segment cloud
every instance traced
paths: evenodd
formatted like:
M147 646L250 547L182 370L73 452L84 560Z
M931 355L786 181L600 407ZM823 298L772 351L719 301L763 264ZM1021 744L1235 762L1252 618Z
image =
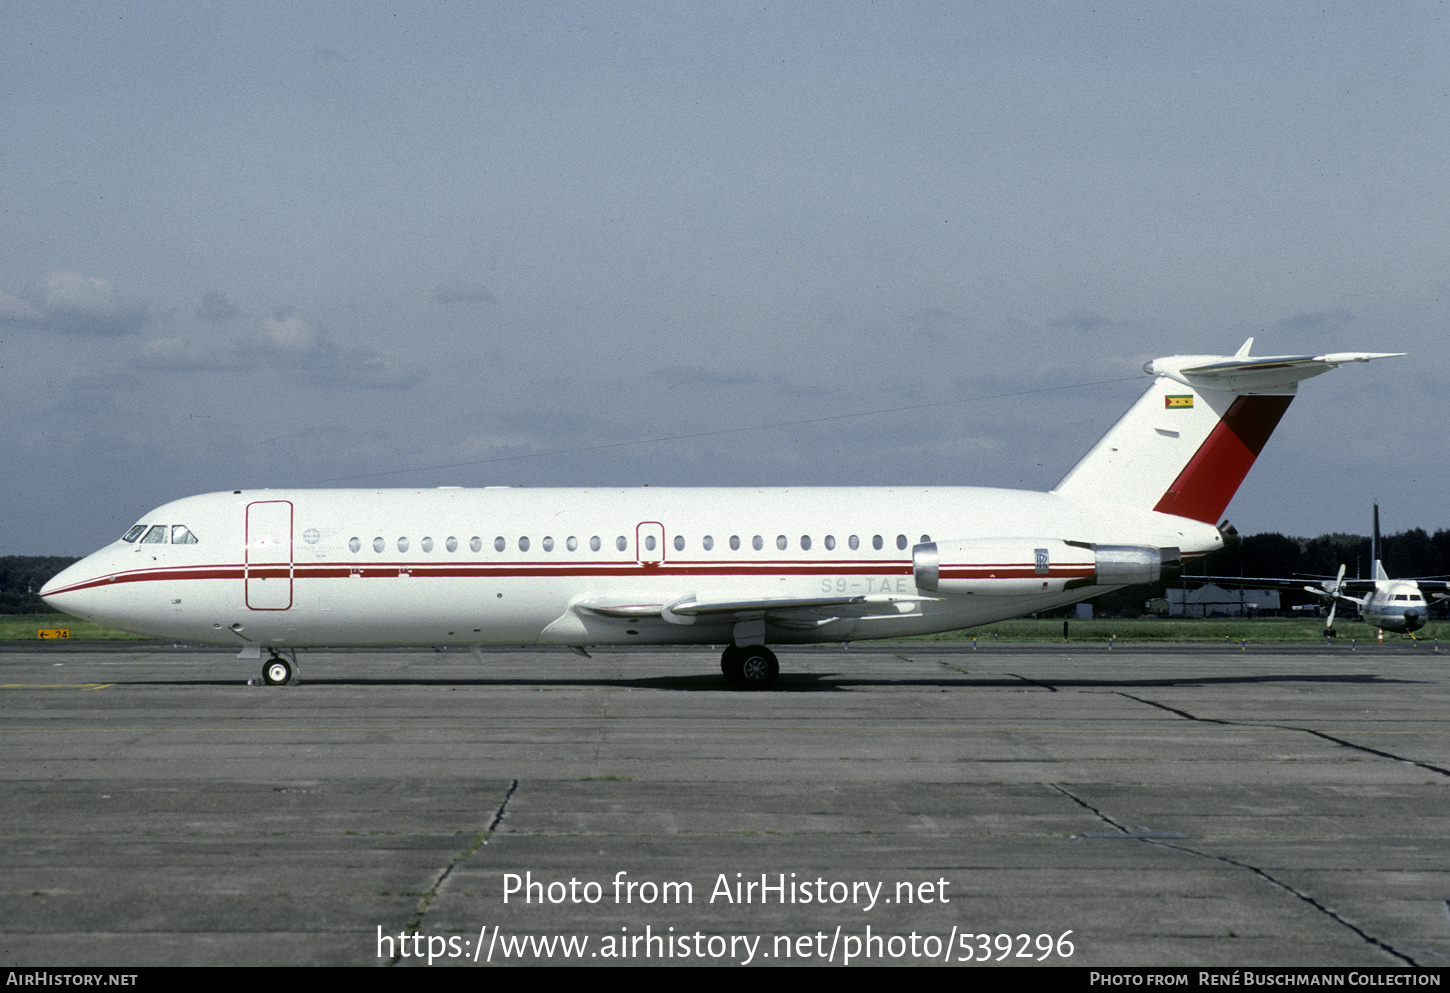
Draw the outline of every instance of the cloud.
M443 282L435 289L433 298L435 302L444 303L479 302L495 304L499 301L488 289L481 284L457 280Z
M1320 331L1338 329L1354 322L1354 315L1350 310L1342 309L1307 312L1302 312L1280 320L1278 326L1285 329Z
M242 358L236 352L207 343L180 337L145 340L132 363L141 368L187 371L221 371L239 368L242 364Z
M342 347L334 341L326 327L308 321L288 308L282 308L261 321L248 344L252 352L270 360L276 365L293 369L324 385L389 389L407 389L422 379L422 371L408 365L380 357L370 350Z
M946 308L938 307L929 307L910 314L904 320L904 327L911 334L929 344L942 345L962 336L968 332L969 326L961 316Z
M407 389L423 379L423 371L415 367L372 355L362 351L339 351L333 356L333 360L318 367L315 371L316 378L331 385L344 386L358 386L376 389Z
M59 270L49 272L30 285L21 295L34 314L24 314L19 318L9 316L15 308L8 306L9 296L0 301L0 318L12 323L28 323L71 334L103 336L122 335L138 332L148 321L146 304L122 294L108 281Z
M352 59L341 51L324 45L313 45L308 53L308 58L312 63L322 65L338 65L351 63Z
M31 325L40 325L46 322L46 316L33 306L22 299L0 292L0 324Z
M1070 311L1065 315L1050 322L1051 326L1061 328L1085 331L1094 331L1110 326L1113 322L1093 311L1084 309L1075 309Z
M220 292L213 291L207 293L196 309L195 316L200 320L214 324L222 323L234 317L240 312L239 308Z
M263 319L256 330L255 341L261 351L273 354L286 354L299 355L326 352L335 348L329 339L326 330L303 319L288 309L282 309Z

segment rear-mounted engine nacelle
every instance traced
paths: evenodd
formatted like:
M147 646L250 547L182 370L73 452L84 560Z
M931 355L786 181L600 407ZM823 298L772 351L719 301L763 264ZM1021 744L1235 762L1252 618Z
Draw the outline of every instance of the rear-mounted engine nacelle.
M913 568L917 588L923 592L950 595L1024 595L1061 592L1088 586L1119 586L1177 579L1181 565L1180 549L1173 547L1102 545L1056 539L1016 538L966 540L922 543L913 548Z

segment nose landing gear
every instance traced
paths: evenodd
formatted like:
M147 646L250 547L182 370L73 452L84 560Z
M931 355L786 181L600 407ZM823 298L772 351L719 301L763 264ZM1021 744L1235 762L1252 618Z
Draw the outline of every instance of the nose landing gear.
M270 658L263 665L263 680L268 685L285 685L290 682L294 674L295 656L291 663L273 650Z

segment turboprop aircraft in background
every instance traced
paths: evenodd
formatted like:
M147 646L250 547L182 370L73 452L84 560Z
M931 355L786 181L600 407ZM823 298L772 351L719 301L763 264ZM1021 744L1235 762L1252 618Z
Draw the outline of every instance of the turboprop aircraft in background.
M242 658L261 659L267 683L289 682L298 650L310 647L556 645L726 644L720 664L728 681L749 686L769 686L779 671L771 645L857 640L954 630L1057 607L1129 584L1174 578L1182 563L1222 547L1220 516L1294 396L1299 382L1347 363L1390 357L1385 352L1251 357L1252 337L1233 356L1172 356L1144 365L1153 382L1144 394L1050 493L965 487L525 489L241 490L183 498L149 513L117 540L53 577L40 594L60 611L118 628L177 640L238 646Z
M1223 586L1292 590L1302 590L1317 596L1329 605L1324 634L1331 637L1337 634L1334 624L1339 604L1348 604L1358 610L1361 620L1381 630L1412 634L1426 625L1430 600L1424 595L1428 590L1431 599L1450 599L1450 581L1436 578L1406 579L1391 579L1384 568L1382 560L1378 502L1374 506L1372 547L1373 577L1368 579L1345 579L1346 566L1342 564L1335 579L1323 579L1318 585L1305 585L1305 577L1284 579L1206 576L1193 578Z

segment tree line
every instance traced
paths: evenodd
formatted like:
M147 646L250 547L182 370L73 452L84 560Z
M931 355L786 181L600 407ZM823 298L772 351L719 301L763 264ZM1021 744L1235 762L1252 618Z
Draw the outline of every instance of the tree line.
M0 614L21 614L54 612L39 597L38 592L49 579L79 559L72 557L46 556L0 556Z
M1223 548L1188 566L1183 579L1166 585L1129 587L1092 599L1099 610L1108 613L1135 613L1142 610L1145 599L1164 596L1167 587L1196 589L1195 576L1278 578L1304 577L1307 586L1319 578L1334 579L1340 565L1346 565L1346 578L1373 578L1372 537L1337 532L1307 539L1270 532L1240 537ZM1387 574L1392 578L1450 577L1450 530L1439 530L1432 535L1418 528L1382 537L1381 555ZM1281 591L1281 600L1286 610L1293 605L1321 602L1309 593Z

